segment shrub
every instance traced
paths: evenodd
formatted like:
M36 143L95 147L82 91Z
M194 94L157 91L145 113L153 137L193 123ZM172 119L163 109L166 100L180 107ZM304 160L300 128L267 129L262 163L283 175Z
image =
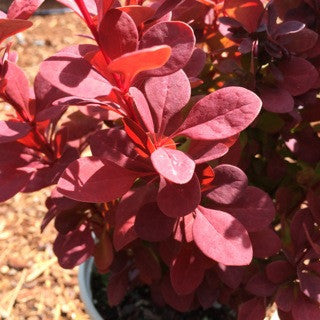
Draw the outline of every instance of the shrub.
M110 305L118 305L130 288L145 284L171 307L183 312L199 307L209 308L216 300L238 310L238 320L263 320L267 308L275 302L281 319L319 319L320 198L319 97L319 5L317 1L204 0L162 1L57 0L76 12L89 28L92 44L67 47L42 63L31 90L23 72L17 65L17 56L5 39L31 26L28 18L43 1L15 0L6 14L0 12L0 41L3 45L0 67L0 97L16 111L11 117L0 122L0 142L4 151L0 154L0 198L3 202L19 192L29 192L56 185L46 203L49 210L42 223L42 231L53 219L58 233L53 247L61 267L72 268L93 256L99 273L111 272L107 298Z

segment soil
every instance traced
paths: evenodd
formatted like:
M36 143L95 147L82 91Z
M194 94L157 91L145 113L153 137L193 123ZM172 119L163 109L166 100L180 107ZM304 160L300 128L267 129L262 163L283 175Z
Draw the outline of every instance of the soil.
M181 313L167 306L165 307L159 307L152 302L149 288L146 286L138 287L128 293L120 305L112 308L108 305L106 297L107 297L106 291L107 283L107 275L102 275L94 270L91 279L91 284L93 297L93 301L97 310L105 320L236 320L235 312L225 307L218 305L216 307L205 310L199 309L186 313Z

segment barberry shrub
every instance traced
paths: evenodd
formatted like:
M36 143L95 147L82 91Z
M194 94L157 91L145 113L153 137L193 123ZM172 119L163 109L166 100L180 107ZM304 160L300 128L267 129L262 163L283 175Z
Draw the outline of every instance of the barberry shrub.
M320 43L319 39L320 3L316 0L277 1L241 0L57 0L71 9L86 23L92 43L68 47L42 62L32 89L23 71L17 66L17 56L7 39L33 25L28 19L43 1L39 0L14 0L7 13L0 12L0 99L12 107L12 113L0 122L0 200L5 201L19 192L30 192L55 185L46 202L48 211L41 225L42 232L53 219L58 233L53 248L61 267L72 268L93 256L99 273L110 273L107 296L109 305L118 305L127 293L136 286L148 285L156 304L166 303L180 312L212 306L215 301L228 305L238 313L238 320L263 320L268 309L275 303L281 320L320 319L320 235L319 231L320 211L319 90Z

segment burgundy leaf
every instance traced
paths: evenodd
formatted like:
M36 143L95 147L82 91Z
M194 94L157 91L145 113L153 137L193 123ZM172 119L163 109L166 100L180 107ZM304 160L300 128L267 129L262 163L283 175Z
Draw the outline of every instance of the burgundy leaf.
M151 76L164 76L175 72L184 67L187 63L192 55L195 43L195 37L192 29L186 24L182 22L175 21L173 22L161 22L156 24L147 30L143 35L141 39L139 48L141 49L148 48L159 45L167 45L171 47L172 51L171 56L167 62L160 68L148 71L143 74L144 77Z
M201 193L199 181L195 173L192 178L188 183L180 185L173 183L162 178L161 179L157 201L159 207L162 212L168 216L174 218L186 215L194 211L199 204L201 199Z
M26 171L10 167L1 166L0 171L0 202L3 202L9 199L22 190L29 181L30 180L31 172L29 173Z
M190 155L194 160L196 164L201 164L206 162L209 161L217 159L221 157L227 153L229 149L227 145L223 143L224 141L225 140L214 142L216 141L196 140L191 140L191 142L188 151L188 155Z
M259 113L262 102L253 92L241 87L228 87L216 91L210 94L195 104L191 110L185 121L179 129L179 134L183 134L193 139L204 140L218 140L230 137L244 130L256 117Z
M264 6L260 0L246 1L248 0L226 0L224 3L224 9L228 15L230 17L241 23L246 30L250 33L254 32L258 28L260 20L264 10Z
M7 84L5 88L5 92L7 96L12 102L13 106L19 110L21 108L24 115L28 117L29 120L32 120L32 110L29 110L29 103L30 105L29 98L29 84L25 74L19 67L8 60L7 65L7 69L4 77L7 81Z
M307 319L314 320L318 320L320 317L320 309L318 303L314 303L310 301L306 298L301 295L298 299L296 299L293 305L292 309L292 313L294 320Z
M261 230L267 227L272 221L275 215L275 208L272 200L267 193L255 187L249 186L239 200L227 206L214 205L214 209L215 208L229 212L231 214L242 223L249 232L256 232Z
M0 143L4 143L11 142L15 141L25 136L29 133L32 128L31 127L28 123L13 121L0 121Z
M167 76L161 77L153 77L148 79L145 84L145 88L146 96L150 104L151 109L155 122L155 132L169 136L181 123L181 110L186 105L190 98L191 92L189 81L185 74L181 69L179 71Z
M187 295L178 295L174 290L170 282L170 280L169 276L165 276L167 277L164 277L161 283L161 291L164 299L166 303L175 309L181 312L185 312L189 311L192 305L194 297L194 296L193 292Z
M148 285L152 285L151 284L160 280L162 273L160 264L157 257L155 255L150 248L141 246L138 246L140 247L134 249L134 258L137 269L138 268L139 272L139 276L142 282Z
M267 258L272 256L276 254L280 251L281 247L281 241L277 234L271 229L267 228L260 231L252 233L249 233L249 234L253 249L253 256L259 258Z
M137 113L148 132L154 133L155 131L155 127L149 105L144 95L141 91L134 87L129 88L129 93L132 98L134 102L136 107Z
M197 77L200 73L204 67L206 62L206 54L203 50L199 48L195 48L192 55L190 59L186 65L183 69L186 74L189 78L192 77Z
M277 288L277 285L276 285L269 280L264 272L259 272L251 278L249 280L245 288L248 292L257 296L264 297L268 297L274 294Z
M250 263L252 259L252 249L248 233L240 222L226 212L208 209L199 206L196 212L196 218L193 225L193 231L194 241L203 253L210 258L226 265L246 265Z
M287 281L290 277L296 276L296 271L289 262L288 262L284 260L277 260L279 261L274 261L270 263L266 266L266 273L269 280L276 284L280 284Z
M290 286L280 286L278 290L277 291L275 298L275 301L279 309L285 312L290 312L291 310L295 299L294 294L294 288Z
M40 74L42 78L58 89L70 95L87 98L94 98L98 96L104 96L109 94L113 86L108 81L92 68L92 66L83 58L87 53L97 49L97 47L92 45L79 45L65 48L53 56L44 61L40 66Z
M266 86L259 88L260 93L260 97L263 103L263 107L268 111L278 113L286 113L292 111L294 107L294 101L291 95L287 90L276 87L269 87Z
M72 199L85 202L106 202L111 201L125 194L130 188L135 180L138 176L137 173L121 167L114 163L102 158L94 157L89 157L85 158L80 158L69 165L62 175L58 182L58 191L64 195Z
M92 237L90 228L86 225L82 224L77 230L72 231L65 235L59 234L54 242L53 247L54 252L58 258L58 261L61 266L66 269L71 269L87 260L93 253L94 247L94 241Z
M206 196L210 199L221 204L231 204L237 200L242 196L246 189L248 185L248 180L244 172L240 169L234 166L228 165L220 165L214 168L215 177L213 183L214 188Z
M299 271L298 275L300 282L300 286L301 290L304 294L315 302L319 303L320 301L320 275L313 272L307 268L305 270Z
M279 85L284 89L294 96L300 95L306 92L312 88L319 76L318 72L315 68L310 62L305 59L298 57L291 56L290 60L285 60L281 62L277 66L282 73L283 77L283 81Z
M204 280L197 289L196 294L200 304L201 304L202 308L207 309L213 306L213 304L217 299L219 295L219 289L217 288L212 288L208 283L206 280Z
M126 53L128 53L136 50L138 45L138 31L134 22L130 16L126 13L117 9L110 9L104 16L99 26L99 45L102 51L112 60L121 56Z
M193 212L189 214L182 217L177 221L174 234L174 239L182 243L187 242L192 242L193 240L193 227L194 219L194 214Z
M181 151L162 147L157 149L151 155L151 160L154 167L157 172L165 178L170 181L177 184L185 184L191 180L194 174L195 164L193 160L189 158L186 154Z
M153 17L152 16L152 20L158 20L169 12L173 10L182 0L166 0L161 3L161 4L157 9Z
M122 301L126 294L128 289L129 283L127 270L125 269L120 272L111 275L109 281L108 280L107 293L107 297L108 303L111 307L117 305Z
M243 268L245 267L233 266L226 266L220 263L219 263L216 268L217 274L222 282L232 289L234 289L238 288L243 278L245 269Z
M146 204L142 206L137 214L134 226L134 228L139 237L144 240L153 242L158 241L162 241L168 238L172 234L175 221L175 219L170 218L163 214L156 203L152 202Z
M40 6L44 1L45 0L14 0L10 6L7 15L8 19L21 19L25 20L29 18Z
M121 200L117 208L115 216L115 226L113 236L113 241L115 249L118 251L137 238L138 236L134 228L136 216L142 206L146 203L153 199L154 195L153 194L155 190L147 185L136 189L131 190L124 195Z
M263 300L260 298L254 298L252 299L247 301L243 303L239 306L238 316L238 320L263 320L265 317L265 306Z
M196 289L201 283L203 279L206 266L204 260L198 252L195 246L191 244L183 246L179 253L173 261L170 270L170 277L172 286L178 295L185 295L190 294L196 290Z
M112 129L101 130L96 133L90 137L90 146L93 157L94 156L103 158L118 164L118 165L131 170L140 171L152 171L152 166L150 165L148 166L142 157L141 159L135 150L135 146L127 135L125 131L117 128L110 128Z

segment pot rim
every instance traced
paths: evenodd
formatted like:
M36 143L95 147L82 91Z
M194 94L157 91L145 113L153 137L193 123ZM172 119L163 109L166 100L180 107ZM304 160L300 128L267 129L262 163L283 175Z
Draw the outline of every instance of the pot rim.
M93 302L92 298L91 281L90 282L91 278L92 268L93 270L94 259L91 257L79 266L78 277L79 286L80 290L80 296L85 306L85 308L88 314L92 320L103 320L103 319L97 310Z

